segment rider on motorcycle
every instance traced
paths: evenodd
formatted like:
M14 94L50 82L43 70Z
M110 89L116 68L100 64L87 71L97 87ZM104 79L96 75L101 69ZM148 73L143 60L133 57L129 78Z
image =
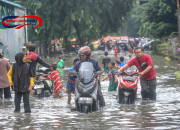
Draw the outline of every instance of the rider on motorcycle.
M90 58L91 54L91 49L87 46L83 46L85 47L81 47L78 52L80 59L81 60L77 62L74 68L75 71L78 72L79 72L80 67L82 62L91 62L93 65L95 71L101 71L101 69L98 63L98 61L92 58ZM97 99L98 97L100 107L106 106L105 105L105 103L104 98L102 93L101 88L102 87L99 87L98 91ZM100 86L100 81L99 80L99 85Z

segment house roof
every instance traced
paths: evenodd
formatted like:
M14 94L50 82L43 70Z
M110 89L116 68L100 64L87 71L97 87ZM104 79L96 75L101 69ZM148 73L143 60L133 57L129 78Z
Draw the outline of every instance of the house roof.
M20 8L25 10L26 8L25 7L20 5L7 0L0 0L0 2L2 2L13 6L16 7Z

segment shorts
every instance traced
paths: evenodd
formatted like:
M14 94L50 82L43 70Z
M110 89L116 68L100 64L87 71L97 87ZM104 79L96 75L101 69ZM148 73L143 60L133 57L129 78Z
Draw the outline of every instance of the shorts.
M104 65L104 71L106 74L109 73L109 68L107 64L105 67Z
M118 85L118 81L116 82L112 81L114 82L110 82L108 89L108 91L116 91Z
M73 93L74 95L75 91L76 90L71 90L67 88L66 89L66 93L69 94Z
M61 89L57 94L55 94L53 92L53 98L62 98L63 96Z

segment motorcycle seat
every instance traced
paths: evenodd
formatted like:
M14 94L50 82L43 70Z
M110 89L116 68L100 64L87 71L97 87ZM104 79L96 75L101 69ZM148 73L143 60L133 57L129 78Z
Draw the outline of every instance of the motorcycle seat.
M43 81L41 80L35 80L35 83L41 83Z

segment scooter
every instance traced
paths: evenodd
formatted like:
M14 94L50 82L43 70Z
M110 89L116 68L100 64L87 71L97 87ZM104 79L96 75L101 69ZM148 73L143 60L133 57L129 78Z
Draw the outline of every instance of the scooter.
M121 73L119 79L118 77L119 82L118 89L118 94L116 98L117 98L117 102L120 103L125 104L129 104L134 103L135 99L136 99L138 86L137 85L139 80L137 76L138 76L138 75L137 71L127 70L123 70Z
M75 71L70 71L69 73L72 75L76 75L77 77L75 88L75 104L76 110L82 113L87 113L95 111L99 110L98 109L98 104L97 93L100 86L100 83L98 79L97 80L97 76L102 74L103 72L104 71L100 71L94 72L93 64L90 62L83 62L81 65L78 73Z
M45 67L38 66L38 71L37 69L38 74L37 72L35 80L35 85L33 89L34 90L35 90L33 95L36 97L50 97L53 93L53 85L51 81L47 80L38 80L40 79L38 78L43 76L43 72L44 74L48 74L52 73L50 72L51 70Z

